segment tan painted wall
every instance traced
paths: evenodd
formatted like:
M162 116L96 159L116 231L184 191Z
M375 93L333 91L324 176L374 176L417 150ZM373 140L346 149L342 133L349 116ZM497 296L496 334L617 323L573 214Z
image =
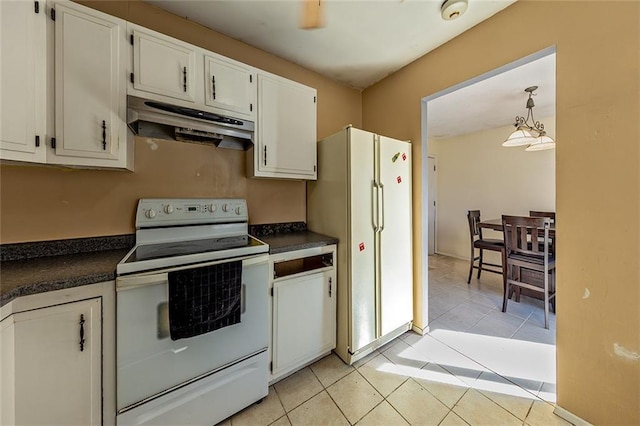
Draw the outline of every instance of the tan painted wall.
M555 211L555 150L526 152L524 146L506 149L500 145L513 130L514 126L510 125L444 139L430 140L428 146L429 153L436 153L437 169L437 193L436 252L468 260L470 253L470 240L466 211L470 209L480 209L483 219L500 218L502 214L527 215L530 210L543 211ZM553 117L542 117L541 121L550 137L555 138L555 121ZM501 263L499 252L484 251L484 258L486 262ZM502 233L484 229L484 238L502 238Z
M363 92L363 127L372 131L414 141L414 217L421 217L419 198L421 191L420 115L422 98L550 46L557 46L557 109L556 192L558 230L557 381L558 405L594 424L640 424L640 336L639 215L640 181L639 177L640 115L640 2L588 1L532 1L522 0ZM422 252L420 223L416 222L414 240L416 257ZM416 306L422 304L421 283L417 282ZM416 262L415 276L420 277L420 262ZM584 297L585 289L589 289L590 297Z
M301 181L246 179L245 152L220 149L210 146L162 141L154 141L158 148L153 150L145 138L136 138L135 172L88 170L71 170L51 167L0 165L0 243L6 243L133 233L135 207L138 199L145 197L247 197L251 223L268 223L306 220L306 183ZM318 139L333 133L347 124L361 125L361 93L333 82L313 72L140 1L84 1L83 4L191 43L259 68L316 88L318 92Z

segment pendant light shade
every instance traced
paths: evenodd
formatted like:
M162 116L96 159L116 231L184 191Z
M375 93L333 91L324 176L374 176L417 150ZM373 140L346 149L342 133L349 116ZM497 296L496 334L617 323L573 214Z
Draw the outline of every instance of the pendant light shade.
M549 149L555 149L555 142L551 138L546 135L542 135L534 140L525 150L530 152L533 151L539 151Z
M547 136L543 123L536 121L533 115L533 108L535 105L532 97L538 88L537 86L532 86L525 89L525 91L528 95L526 106L528 112L526 118L521 116L517 116L514 125L517 129L503 142L502 146L507 147L521 146L528 145L525 151L537 151L555 148L555 143L551 137ZM531 118L531 125L529 121Z
M534 136L530 135L532 134L526 130L522 129L517 129L503 142L502 147L509 147L529 145L533 143L536 140Z

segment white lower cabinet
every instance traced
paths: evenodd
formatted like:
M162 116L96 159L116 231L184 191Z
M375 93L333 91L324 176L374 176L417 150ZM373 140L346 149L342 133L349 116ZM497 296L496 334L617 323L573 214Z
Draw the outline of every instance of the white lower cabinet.
M273 298L272 308L271 381L275 381L309 364L330 352L336 345L336 275L334 266L335 245L318 248L308 249L270 256L274 273L272 292Z
M0 379L1 383L0 424L33 425L95 425L111 423L113 418L107 414L103 419L103 410L113 409L113 395L103 394L103 389L110 388L113 393L112 368L103 369L103 296L11 313L3 318L0 324ZM68 302L70 292L66 292L56 300ZM111 324L106 324L105 336L110 336L113 330ZM17 306L23 301L17 299L13 302ZM87 289L83 289L83 296L87 295ZM27 296L19 299L28 299L34 296Z

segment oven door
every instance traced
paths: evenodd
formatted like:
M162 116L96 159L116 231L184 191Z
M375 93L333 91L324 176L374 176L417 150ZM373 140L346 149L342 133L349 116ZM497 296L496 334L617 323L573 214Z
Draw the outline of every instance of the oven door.
M147 401L214 372L266 349L268 345L268 255L262 255L228 259L121 277L116 279L117 300L117 410L121 413ZM197 336L173 341L169 334L168 305L168 272L224 263L242 259L242 310L240 323Z

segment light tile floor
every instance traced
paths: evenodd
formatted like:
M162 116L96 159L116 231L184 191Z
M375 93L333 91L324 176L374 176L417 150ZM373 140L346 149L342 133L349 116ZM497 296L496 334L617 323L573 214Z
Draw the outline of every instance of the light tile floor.
M545 425L570 424L553 414L555 398L555 315L551 315L549 330L544 330L542 304L538 300L522 297L520 304L510 300L506 314L501 312L502 296L501 277L487 272L467 285L468 262L437 255L429 258L429 289L430 333L424 336L409 332L348 367L334 353L270 387L268 397L260 404L255 404L226 420L221 425L445 425Z

